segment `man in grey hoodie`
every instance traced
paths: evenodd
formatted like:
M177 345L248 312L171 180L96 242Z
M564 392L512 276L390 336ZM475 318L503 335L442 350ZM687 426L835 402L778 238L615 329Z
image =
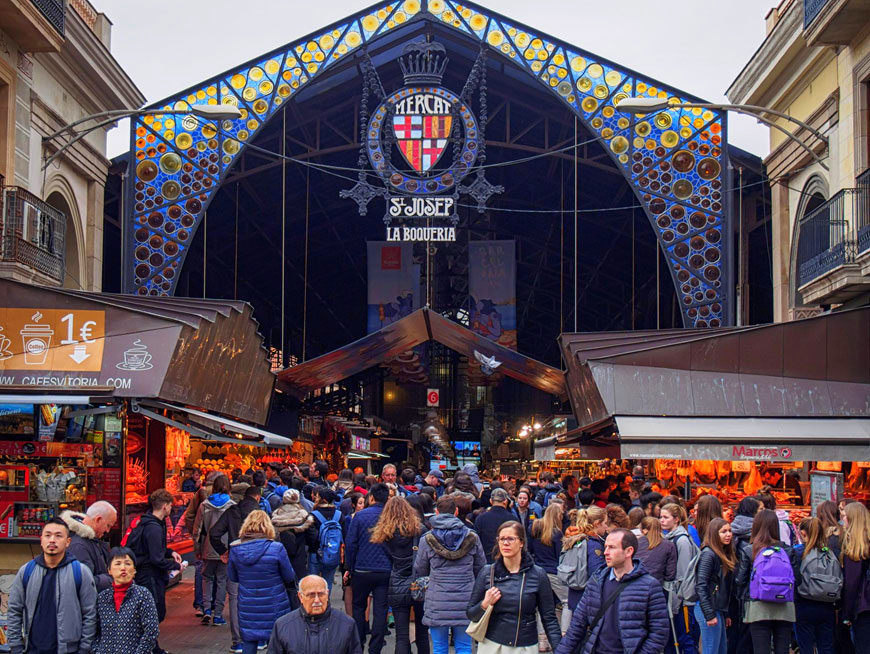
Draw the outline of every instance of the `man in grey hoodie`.
M41 537L42 554L19 569L10 592L7 622L8 643L13 654L87 654L91 649L97 628L96 590L91 570L66 552L70 544L70 531L66 523L59 518L52 518L43 527Z

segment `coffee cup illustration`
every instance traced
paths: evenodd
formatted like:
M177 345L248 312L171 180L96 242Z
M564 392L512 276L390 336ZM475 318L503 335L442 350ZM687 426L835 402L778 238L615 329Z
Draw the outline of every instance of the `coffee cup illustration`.
M51 344L51 339L54 332L50 325L34 323L25 325L20 331L23 343L25 363L27 365L41 365L45 364ZM34 316L35 321L40 319Z
M147 370L153 367L151 363L152 356L148 351L146 345L137 339L130 348L124 351L123 356L123 361L117 364L116 368L123 370L135 371L142 370Z
M9 338L2 334L3 328L4 327L0 326L0 361L8 359L12 357L12 353L10 349L12 342Z

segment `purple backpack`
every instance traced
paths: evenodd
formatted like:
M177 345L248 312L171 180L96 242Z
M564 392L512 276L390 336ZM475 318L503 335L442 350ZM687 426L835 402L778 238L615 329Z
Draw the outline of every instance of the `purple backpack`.
M750 600L778 603L794 602L794 591L795 579L793 570L787 553L780 547L773 546L764 549L757 555L754 561L750 579Z

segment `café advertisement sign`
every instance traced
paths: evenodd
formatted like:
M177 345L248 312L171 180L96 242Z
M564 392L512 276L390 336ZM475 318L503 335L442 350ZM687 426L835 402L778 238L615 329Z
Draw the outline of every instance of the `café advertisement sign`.
M34 304L27 306L0 309L0 386L29 386L44 387L48 393L53 388L80 388L85 393L88 388L111 387L117 396L157 396L181 331L181 325L109 307L98 310L69 306L64 308Z

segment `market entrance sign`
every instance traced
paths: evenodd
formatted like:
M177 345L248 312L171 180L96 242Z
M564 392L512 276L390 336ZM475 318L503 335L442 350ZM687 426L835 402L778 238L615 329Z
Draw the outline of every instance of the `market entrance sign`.
M475 181L467 186L460 185L478 162L485 160L483 129L471 107L471 91L478 87L485 123L485 56L481 55L474 67L461 96L440 85L447 64L446 51L440 43L420 41L404 46L399 62L404 76L405 86L386 96L372 113L367 125L360 161L367 160L384 187L371 186L362 170L358 182L352 189L340 191L341 197L356 200L361 215L367 214L367 205L374 197L383 196L386 201L386 240L393 242L455 242L459 217L457 211L460 194L471 195L481 212L492 194L503 192L503 187L488 184L479 166ZM366 69L365 89L382 88L375 69L372 65Z

